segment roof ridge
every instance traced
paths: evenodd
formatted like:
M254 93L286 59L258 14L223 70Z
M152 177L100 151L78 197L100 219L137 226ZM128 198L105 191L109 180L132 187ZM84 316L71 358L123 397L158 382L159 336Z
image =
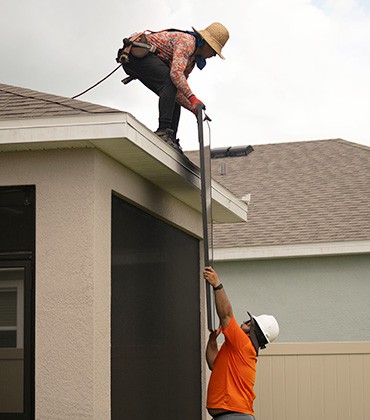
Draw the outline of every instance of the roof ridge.
M328 138L326 139L315 139L305 140L285 141L272 143L268 143L252 145L253 147L262 146L282 145L289 145L300 144L305 143L303 144L314 143L332 142L341 141L345 142L347 141L340 138Z
M349 147L359 148L368 151L370 151L370 146L365 145L353 142L343 139L340 138L335 140Z
M291 141L271 143L259 144L252 144L252 148L257 148L269 146L297 145L298 144L303 146L309 143L315 143L334 142L338 142L349 147L353 147L362 149L370 152L370 147L365 145L353 142L340 138L334 138L332 139L327 139L305 140ZM246 145L233 145L229 146L218 146L214 148L225 148L230 147L232 148L243 147ZM186 153L199 152L198 148L191 150L187 150Z
M256 148L265 146L290 145L288 144L295 145L299 144L306 145L309 143L327 143L331 142L332 143L337 142L335 143L340 143L345 146L350 147L359 148L368 151L370 151L370 147L366 145L349 141L342 138L333 138L331 139L325 139L307 140L303 140L287 142L278 142L274 143L262 144L253 145L253 148Z

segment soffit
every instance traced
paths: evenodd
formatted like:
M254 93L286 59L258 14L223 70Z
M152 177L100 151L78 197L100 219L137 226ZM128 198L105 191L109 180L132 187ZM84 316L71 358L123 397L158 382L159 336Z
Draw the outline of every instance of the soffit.
M95 115L81 116L68 116L48 118L16 119L0 121L0 152L6 152L74 148L96 148L175 197L197 211L201 213L200 182L200 175L199 168L185 157L181 155L155 135L147 128L128 113L120 112ZM212 180L212 212L215 223L232 223L246 220L248 207L224 187Z

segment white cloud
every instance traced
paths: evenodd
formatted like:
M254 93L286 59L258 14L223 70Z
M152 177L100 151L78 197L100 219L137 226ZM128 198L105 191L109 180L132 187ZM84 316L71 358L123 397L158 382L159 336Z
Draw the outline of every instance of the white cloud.
M46 0L3 0L0 18L0 34L2 41L2 82L67 96L72 96L84 90L105 76L116 66L115 55L123 38L136 31L147 29L158 30L171 27L183 29L202 29L213 21L221 21L230 30L230 40L224 49L225 61L218 58L211 59L203 71L196 70L190 75L189 83L195 94L206 103L208 113L212 119L212 144L216 147L233 144L253 144L270 142L340 137L370 145L370 133L368 121L370 90L370 9L366 1L344 0L236 0L229 2L218 0L139 0L132 2L97 0L92 4L90 0L65 0L59 3ZM155 129L157 122L157 97L136 81L124 87L119 81L126 75L120 69L113 76L80 99L115 107L130 112L151 129ZM179 132L182 144L186 149L198 147L195 117L184 109Z

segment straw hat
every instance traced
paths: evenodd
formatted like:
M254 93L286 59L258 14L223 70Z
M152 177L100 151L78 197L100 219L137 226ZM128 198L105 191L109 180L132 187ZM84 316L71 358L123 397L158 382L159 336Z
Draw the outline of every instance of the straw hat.
M214 50L223 60L224 58L222 54L221 55L221 50L224 46L229 38L229 32L221 23L215 22L210 25L204 30L197 30L193 27L194 31L201 35L201 36Z

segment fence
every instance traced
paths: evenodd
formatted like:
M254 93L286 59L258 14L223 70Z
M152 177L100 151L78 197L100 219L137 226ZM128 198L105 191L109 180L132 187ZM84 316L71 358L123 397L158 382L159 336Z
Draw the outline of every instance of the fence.
M285 343L271 344L267 349L260 352L257 365L257 377L255 389L257 396L254 407L257 420L370 420L370 342L339 342L337 343Z

